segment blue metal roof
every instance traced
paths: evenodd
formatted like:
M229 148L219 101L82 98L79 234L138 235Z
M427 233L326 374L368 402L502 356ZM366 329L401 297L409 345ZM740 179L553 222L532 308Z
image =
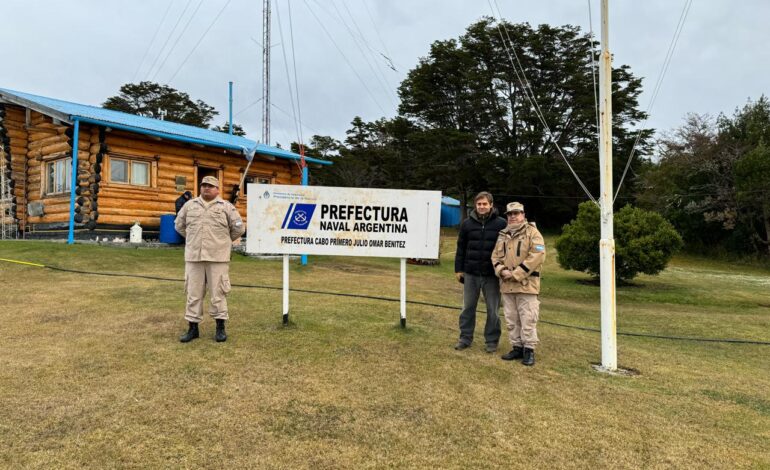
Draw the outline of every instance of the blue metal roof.
M441 200L441 204L448 206L458 206L458 208L461 204L459 200L452 198L448 196L443 196Z
M0 99L31 108L66 121L79 120L83 122L111 127L174 140L240 151L249 159L256 153L291 160L300 160L301 156L295 153L253 141L244 137L193 126L167 121L86 105L0 88ZM306 162L322 165L331 165L332 162L309 157L305 157Z

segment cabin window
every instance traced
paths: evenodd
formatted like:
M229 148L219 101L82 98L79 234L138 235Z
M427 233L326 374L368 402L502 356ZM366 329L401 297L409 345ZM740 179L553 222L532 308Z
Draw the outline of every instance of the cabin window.
M56 194L68 192L70 191L72 172L72 158L68 157L52 161L46 163L46 194Z
M247 195L248 183L256 184L272 184L272 178L265 176L247 176L244 181L244 195Z
M145 186L149 186L149 164L144 162L131 162L131 184Z
M139 186L150 186L150 163L116 158L110 158L110 181L116 183L121 183Z
M110 178L112 182L127 183L129 182L128 177L128 161L124 160L116 159L110 159Z

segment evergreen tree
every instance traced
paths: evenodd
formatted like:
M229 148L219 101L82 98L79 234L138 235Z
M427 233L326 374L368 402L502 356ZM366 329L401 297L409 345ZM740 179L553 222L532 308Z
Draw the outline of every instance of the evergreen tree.
M118 95L110 97L102 104L103 108L159 119L200 127L207 128L212 119L218 112L211 106L200 100L194 101L186 94L168 86L146 81L135 84L126 84L121 87Z

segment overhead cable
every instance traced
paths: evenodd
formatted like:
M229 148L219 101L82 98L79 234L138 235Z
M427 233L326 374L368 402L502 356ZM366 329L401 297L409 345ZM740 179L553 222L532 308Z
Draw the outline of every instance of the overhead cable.
M159 23L155 31L135 72L131 79L132 84L136 79L147 56L152 47L157 36L175 0L170 0L168 6Z
M294 96L294 90L292 84L292 79L289 72L288 61L286 53L285 41L283 36L282 27L282 23L280 15L280 10L278 0L275 3L275 9L278 22L279 32L281 40L281 46L284 62L284 67L286 75L292 113L293 121L298 140L300 138L300 133ZM295 160L294 162L302 173L302 168L301 163ZM302 145L301 139L300 141L300 145Z
M303 0L311 14L325 33L339 53L340 53L348 66L355 75L366 91L372 100L384 115L388 114L386 112L374 95L371 90L361 76L358 71L352 64L345 53L342 50L326 27L312 8L307 0Z
M159 49L158 54L153 61L145 76L149 79L154 68L160 58L163 54L165 48L185 14L192 2L192 0L188 0L183 10L177 19L173 27L167 36L161 48Z
M225 10L232 0L228 0L223 6L204 32L184 60L178 67L172 76L168 80L167 82L171 82L186 63L204 39Z
M361 31L355 19L347 6L343 0L343 5L349 16L353 25L358 32L358 36L347 23L342 13L337 6L335 1L331 0L332 5L340 22L351 37L356 47L359 51L364 59L367 65L377 80L387 98L394 107L397 107L387 83L387 81L380 67L373 65L369 58L371 56L375 64L381 65L378 59L374 55L373 49ZM366 50L361 45L365 46Z
M287 111L280 107L274 103L271 102L271 106L286 115L287 117L292 118L292 115ZM310 126L305 123L302 123L302 126L307 129L320 135L322 134L322 132L317 130Z
M575 178L578 183L591 201L598 205L597 201L593 196L572 167L548 124L537 101L534 91L531 87L526 77L524 69L519 59L514 47L513 42L501 17L498 20L499 12L499 6L496 13L491 1L487 0L497 23L497 27L505 50L513 68L516 77L541 124L548 135L550 140ZM503 29L506 33L503 37ZM517 59L515 64L513 58ZM495 6L497 6L497 2L495 1Z
M378 27L369 8L367 0L362 0L361 2L364 6L367 12L369 18L382 47L383 47L384 53L380 52L380 53L386 60L389 64L389 68L393 70L394 72L398 72L397 68L392 60L392 56L383 40Z
M671 62L672 57L685 23L687 15L692 4L692 0L686 0L679 18L679 20L670 44L653 91L644 119L639 125L639 129L636 134L635 140L631 150L620 180L617 186L616 192L613 201L617 198L632 161L635 152L641 137L643 131L643 127L648 118L661 87L663 80Z
M599 109L598 98L596 72L597 74L596 59L594 52L594 35L592 25L592 19L591 0L587 0L588 5L589 23L589 53L591 61L591 73L595 106L596 126L597 140L599 139L600 131Z
M201 6L204 0L199 0L198 4L189 17L182 30L171 47L166 54L164 58L159 66L156 70L151 80L154 80L163 68L171 55L175 49L181 39L184 35Z
M304 143L302 127L302 121L301 104L298 86L298 78L296 60L296 54L293 31L293 21L291 9L291 0L287 0L288 14L289 18L290 36L294 77L295 94L297 98L297 111L298 121L299 143L304 146Z
M235 117L249 109L255 105L261 102L264 99L261 97L255 101L251 103L234 114L234 118Z
M0 261L16 264L49 269L55 271L77 274L97 275L101 276L144 279L173 282L184 282L184 279L145 275L78 270L17 260L0 258ZM618 331L618 335L637 337L685 341L741 344L760 345L770 345L770 341L728 338L709 338L665 335ZM353 298L358 298L391 302L401 302L401 298L360 294L305 289L289 288L291 292L305 293ZM556 326L585 331L600 332L601 330L595 328L559 323L540 319L539 322ZM452 310L456 311L458 306L420 301L409 300L405 303ZM241 284L233 283L232 287L250 288L270 290L283 290L283 287L251 284Z

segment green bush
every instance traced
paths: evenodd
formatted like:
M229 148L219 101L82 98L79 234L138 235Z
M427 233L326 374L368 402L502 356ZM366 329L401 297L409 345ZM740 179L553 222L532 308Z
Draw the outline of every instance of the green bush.
M659 214L627 205L614 214L614 231L616 251L616 278L623 280L631 280L639 273L654 275L663 270L673 254L682 248L684 242L672 225ZM580 204L577 218L563 227L563 232L556 242L559 263L563 268L585 272L598 277L600 270L599 243L600 239L600 212L598 207L590 201Z

